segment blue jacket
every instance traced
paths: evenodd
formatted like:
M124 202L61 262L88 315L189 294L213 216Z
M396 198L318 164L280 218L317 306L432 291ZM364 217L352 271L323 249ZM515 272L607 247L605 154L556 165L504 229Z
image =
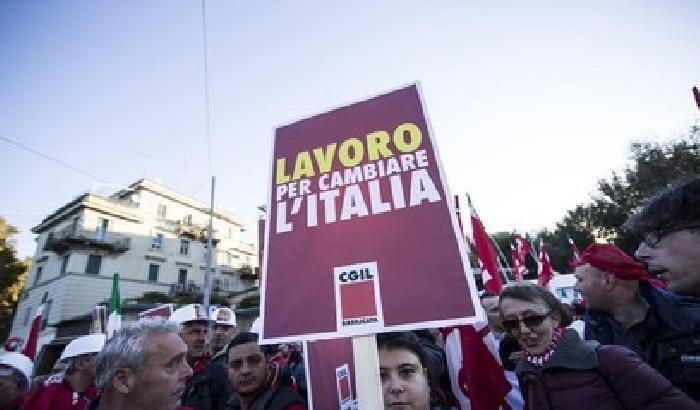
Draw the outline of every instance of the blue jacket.
M639 354L643 360L662 374L677 387L696 400L700 400L700 304L695 299L685 298L666 290L656 288L640 280L639 295L649 306L648 313L643 321L633 326L628 334L623 337L619 323L607 312L598 310L588 310L584 316L586 324L585 338L591 340L596 340L603 345L614 344L624 345Z

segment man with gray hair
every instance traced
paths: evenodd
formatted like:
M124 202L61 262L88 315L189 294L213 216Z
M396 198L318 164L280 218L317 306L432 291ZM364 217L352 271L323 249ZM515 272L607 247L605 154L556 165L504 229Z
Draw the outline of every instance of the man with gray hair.
M149 320L128 325L119 330L107 343L97 357L96 384L102 394L89 405L90 410L115 410L119 409L138 410L171 410L178 409L185 389L187 379L192 375L192 370L187 363L187 347L179 335L179 326L173 323L155 320Z

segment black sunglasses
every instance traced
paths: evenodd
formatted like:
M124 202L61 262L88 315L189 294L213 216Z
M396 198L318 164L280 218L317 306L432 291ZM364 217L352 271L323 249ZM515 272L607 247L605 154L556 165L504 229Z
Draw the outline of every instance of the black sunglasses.
M531 329L540 326L543 322L551 313L550 311L543 314L531 315L526 316L521 319L506 319L502 320L502 326L506 331L511 332L515 331L520 329L520 324L521 322L527 327Z
M642 237L642 241L648 246L652 248L656 247L661 240L666 236L672 233L685 230L695 230L700 229L700 225L689 225L691 226L670 227L668 228L655 230L647 233Z

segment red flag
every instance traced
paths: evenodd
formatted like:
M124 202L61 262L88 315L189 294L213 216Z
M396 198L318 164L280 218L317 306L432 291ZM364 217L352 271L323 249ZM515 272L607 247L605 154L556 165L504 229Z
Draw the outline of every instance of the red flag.
M524 266L527 255L532 252L529 242L523 238L519 235L515 235L514 239L515 239L517 251L521 264Z
M454 395L457 400L457 408L461 410L487 410L512 409L506 398L511 389L511 385L506 378L498 357L496 343L489 331L488 325L482 324L468 325L441 329L448 363L448 370Z
M162 318L167 319L172 315L174 306L171 304L163 304L153 308L138 313L139 320L147 318L151 318L158 317Z
M521 282L523 279L526 272L527 274L527 269L524 264L521 258L519 253L511 243L511 254L513 270L515 278L517 282Z
M498 294L502 291L502 283L498 269L495 251L488 235L470 200L469 203L471 214L472 236L477 255L481 261L482 269L482 278L485 290Z
M698 108L699 110L700 108L700 91L697 86L694 86L693 89L692 89L695 101Z
M23 349L21 353L33 360L35 359L38 341L39 333L41 329L44 306L43 304L38 307L31 324L27 340Z
M553 272L549 256L546 249L546 246L543 241L540 242L539 259L539 266L540 268L538 274L538 284L544 287L546 287L553 275Z
M567 235L568 242L570 243L572 249L573 257L573 262L578 264L581 260L581 255L579 250L573 240Z

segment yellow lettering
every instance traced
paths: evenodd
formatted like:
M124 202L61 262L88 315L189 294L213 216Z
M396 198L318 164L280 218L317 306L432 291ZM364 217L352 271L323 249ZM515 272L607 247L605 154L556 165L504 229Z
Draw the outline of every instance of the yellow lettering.
M289 182L290 178L286 173L285 167L286 159L283 157L277 159L276 164L276 184L282 184L288 182Z
M338 155L339 159L343 166L348 167L352 167L358 164L362 161L364 154L364 148L362 142L357 138L349 138L344 141L340 144ZM352 147L353 157L350 156L350 150Z
M296 180L305 177L311 177L315 175L313 166L310 155L308 151L303 151L298 153L296 158L294 171L292 176L292 180Z
M390 135L385 131L377 131L367 134L367 151L369 160L377 160L381 157L386 158L390 157L393 155L391 151L388 147L390 139Z
M420 129L414 124L409 122L398 125L393 134L394 144L401 152L407 153L416 150L421 145L422 139L422 134ZM408 133L409 139L408 143L405 139L406 133Z
M333 158L335 153L336 143L332 143L327 145L325 151L320 148L315 148L313 151L318 167L320 173L325 173L330 171L332 166Z

